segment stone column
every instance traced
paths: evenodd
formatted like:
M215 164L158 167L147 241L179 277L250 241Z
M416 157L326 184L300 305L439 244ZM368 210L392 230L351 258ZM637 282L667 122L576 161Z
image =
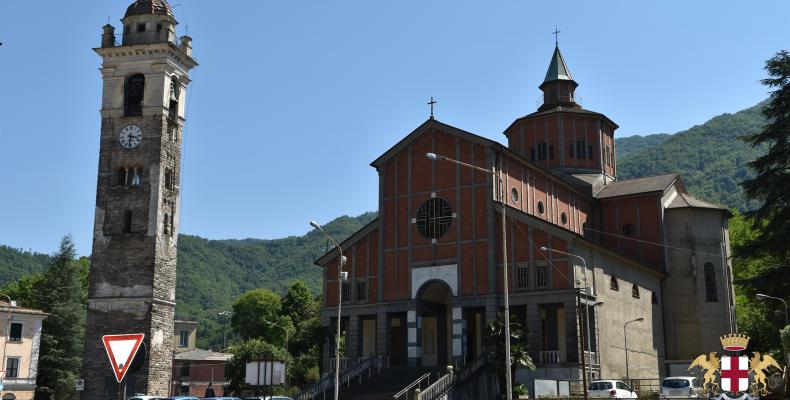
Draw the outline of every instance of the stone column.
M463 326L464 322L463 317L462 308L459 303L452 307L452 361L454 365L459 366L463 364L463 344L462 340L463 336Z
M421 351L419 336L419 327L416 309L411 309L407 311L407 344L408 354L407 352L408 360L407 365L410 367L414 367L420 365Z

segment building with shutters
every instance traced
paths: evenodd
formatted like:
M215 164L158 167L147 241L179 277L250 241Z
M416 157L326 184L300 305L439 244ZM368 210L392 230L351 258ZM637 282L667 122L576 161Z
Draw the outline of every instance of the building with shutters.
M3 336L1 345L3 365L1 382L0 397L4 400L32 400L35 394L38 371L39 351L43 320L47 318L48 314L38 310L20 307L16 306L15 301L11 303L0 301L0 318L3 322L2 327Z

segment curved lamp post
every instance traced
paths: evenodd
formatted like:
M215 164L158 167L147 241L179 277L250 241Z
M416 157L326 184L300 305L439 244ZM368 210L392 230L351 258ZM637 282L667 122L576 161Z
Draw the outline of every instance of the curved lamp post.
M757 293L756 296L757 299L762 301L763 300L769 299L781 301L784 305L785 309L785 325L786 325L790 324L790 319L789 315L790 313L788 310L788 305L786 301L780 298Z
M335 373L334 396L334 400L338 400L339 396L340 356L341 321L342 291L342 279L343 281L342 269L346 259L343 255L342 247L339 244L334 238L324 231L318 223L314 221L310 221L310 225L321 232L326 238L328 238L339 251L338 276L338 288L337 321L336 336L335 340L336 344L335 353Z
M502 177L494 170L485 169L472 164L465 163L445 156L432 153L426 153L426 157L434 161L448 161L465 167L470 168L489 174L496 179L498 179L502 190L498 191L502 208L502 224L503 276L504 298L505 351L506 377L506 400L512 400L511 360L509 296L507 248L506 211L507 193Z
M624 344L625 354L626 376L626 380L629 380L628 353L627 342L627 335L626 328L628 324L635 322L640 322L644 320L644 317L640 317L633 320L629 321L624 324ZM629 385L631 384L629 381Z

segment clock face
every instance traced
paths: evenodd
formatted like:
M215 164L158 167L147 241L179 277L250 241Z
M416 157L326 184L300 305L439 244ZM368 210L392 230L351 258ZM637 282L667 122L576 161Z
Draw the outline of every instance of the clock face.
M121 145L125 148L130 149L136 148L141 143L142 139L142 128L137 125L131 124L122 128L119 135L119 141Z

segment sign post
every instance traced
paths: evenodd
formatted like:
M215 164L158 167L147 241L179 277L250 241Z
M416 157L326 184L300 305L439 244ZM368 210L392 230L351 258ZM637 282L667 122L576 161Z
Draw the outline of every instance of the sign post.
M125 396L125 387L123 387L123 380L145 336L142 332L137 334L105 335L101 338L111 364L112 369L118 383L118 394L119 400L123 400Z

